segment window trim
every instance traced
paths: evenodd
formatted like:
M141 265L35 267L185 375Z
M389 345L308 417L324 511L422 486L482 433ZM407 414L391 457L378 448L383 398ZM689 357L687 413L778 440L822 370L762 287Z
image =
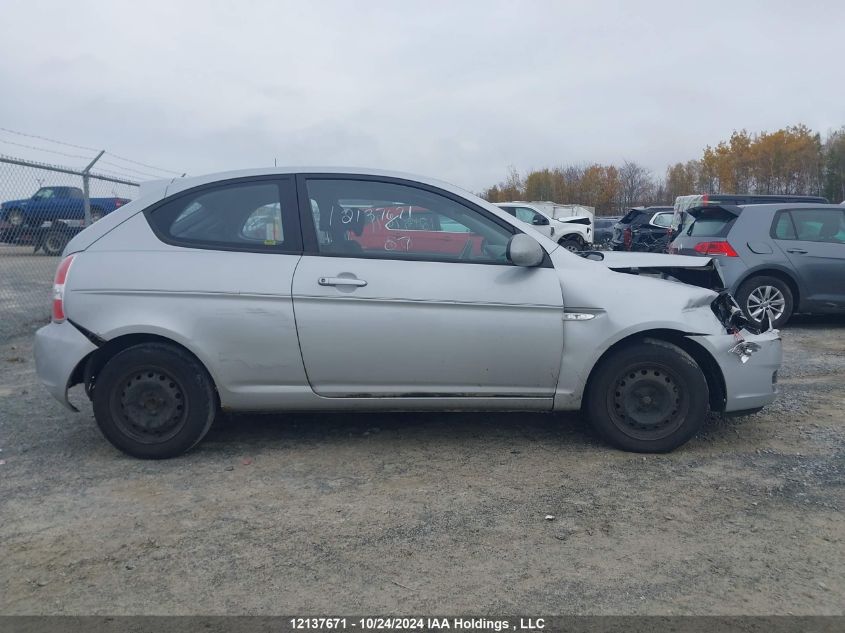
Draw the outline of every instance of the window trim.
M296 190L296 178L292 175L275 174L266 176L252 176L220 180L196 186L168 196L144 209L142 212L149 226L158 239L168 245L184 248L230 252L247 252L269 254L302 254L302 230ZM275 246L251 246L247 244L224 243L212 241L184 240L171 236L160 229L152 217L159 208L183 198L195 197L209 191L234 186L250 185L252 184L274 184L279 192L284 235L290 237L290 244L283 247ZM286 227L285 222L290 223L290 232Z
M442 189L416 181L396 177L365 174L312 172L296 174L297 191L299 202L300 220L303 242L303 254L312 256L353 259L381 259L391 261L420 261L436 263L448 263L502 266L516 266L511 262L476 261L453 259L434 259L429 256L413 255L399 251L374 251L367 253L336 253L320 252L318 236L308 195L307 180L342 180L384 183L408 187L441 196L466 207L480 214L485 218L506 229L512 236L524 233L518 227L463 197ZM543 261L537 268L554 268L549 254L541 245L544 255Z

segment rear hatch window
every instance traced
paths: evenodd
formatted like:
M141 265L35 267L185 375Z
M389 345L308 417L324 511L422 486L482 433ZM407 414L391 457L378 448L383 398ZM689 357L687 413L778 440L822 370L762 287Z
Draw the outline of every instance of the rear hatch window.
M634 210L636 209L632 209L622 217L618 222L622 224L629 224L633 222L635 218L636 218L642 214L642 211Z
M693 212L694 220L687 230L686 235L694 237L726 237L737 218L735 214L719 207L709 207L697 209Z

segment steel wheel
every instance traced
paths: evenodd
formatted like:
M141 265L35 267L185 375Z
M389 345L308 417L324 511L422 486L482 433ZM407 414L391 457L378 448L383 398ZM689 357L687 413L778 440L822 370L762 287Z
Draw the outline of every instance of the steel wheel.
M112 399L112 407L115 425L130 438L140 443L163 443L177 435L184 425L188 413L183 386L169 373L158 367L153 366L134 370L121 379L121 388L114 393Z
M608 395L608 402L611 420L620 431L633 438L640 440L656 440L669 436L679 428L686 417L689 406L689 396L683 386L683 382L667 365L645 362L630 367L616 376L613 388Z
M763 322L765 316L768 316L772 324L783 315L785 310L786 302L784 295L778 288L770 285L761 285L756 288L749 294L746 305L747 313L756 321Z

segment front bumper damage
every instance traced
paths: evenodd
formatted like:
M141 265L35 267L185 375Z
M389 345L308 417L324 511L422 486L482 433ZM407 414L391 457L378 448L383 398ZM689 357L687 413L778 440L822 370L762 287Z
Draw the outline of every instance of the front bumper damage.
M708 351L720 367L725 382L725 414L758 409L772 402L777 394L777 375L782 359L782 344L779 331L767 325L761 329L754 328L748 321L731 295L725 290L712 302L711 308L726 329L727 334L709 335L689 335L690 339L696 341Z
M734 351L739 341L736 334L704 335L690 335L688 338L698 343L708 351L720 367L725 382L725 400L724 413L730 413L758 409L772 402L777 394L777 372L780 368L782 357L782 345L779 330L771 330L757 335L747 330L741 330L738 334L744 343L753 345L755 349L743 360L742 355Z

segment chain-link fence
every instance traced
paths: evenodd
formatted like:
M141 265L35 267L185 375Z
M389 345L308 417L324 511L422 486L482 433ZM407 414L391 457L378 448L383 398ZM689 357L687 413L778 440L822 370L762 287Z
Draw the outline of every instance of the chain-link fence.
M53 279L60 255L67 242L88 224L113 211L137 196L138 183L97 172L94 161L85 169L74 169L33 162L0 155L0 342L34 328L49 319Z

